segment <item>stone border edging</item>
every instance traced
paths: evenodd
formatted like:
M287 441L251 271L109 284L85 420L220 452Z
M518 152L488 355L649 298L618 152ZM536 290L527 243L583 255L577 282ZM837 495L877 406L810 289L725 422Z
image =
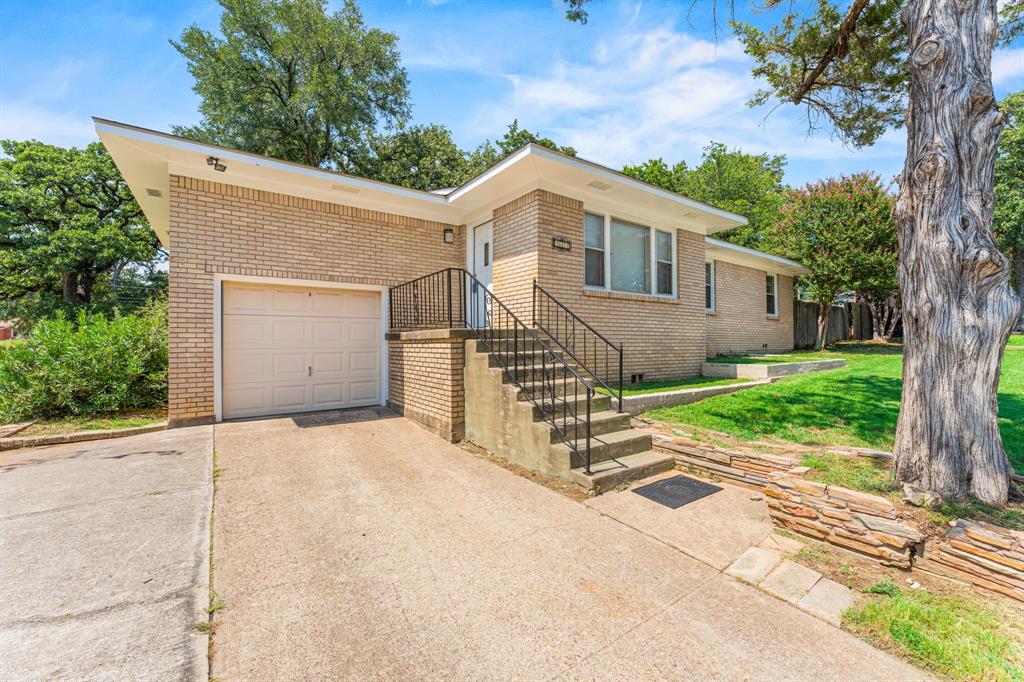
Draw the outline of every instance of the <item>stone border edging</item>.
M623 407L625 412L633 415L659 407L689 404L711 397L728 394L749 388L774 383L774 379L764 379L755 381L717 386L705 387L646 393L629 396L623 396ZM614 409L618 409L618 399L611 397L611 404Z
M0 427L0 438L9 438L29 427L38 421L34 419L32 420L18 423L8 424Z
M96 440L110 439L154 432L167 429L167 421L162 421L154 424L123 429L86 431L67 434L59 434L44 436L32 436L5 438L0 438L0 451L11 450L22 448L72 443Z
M805 361L795 362L750 364L705 362L702 366L702 375L707 377L720 378L743 378L762 379L775 378L819 371L843 368L847 366L846 360L841 359Z

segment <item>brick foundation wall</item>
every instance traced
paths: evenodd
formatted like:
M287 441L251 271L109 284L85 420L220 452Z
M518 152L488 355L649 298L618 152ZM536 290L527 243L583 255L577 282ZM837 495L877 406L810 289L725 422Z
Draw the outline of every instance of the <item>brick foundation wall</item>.
M462 440L465 428L465 391L464 386L465 342L469 335L466 330L431 330L418 332L396 332L388 334L388 358L389 406L433 433L452 442Z
M716 306L714 312L706 313L707 356L758 351L789 351L793 349L794 311L793 277L778 275L778 318L766 315L766 298L765 271L723 261L715 261Z
M214 273L219 273L383 286L392 286L446 267L461 267L465 261L465 228L429 221L178 176L170 176L169 417L172 425L208 422L214 417L214 283ZM443 228L454 227L456 239L454 244L443 243Z
M494 292L527 322L531 316L531 286L534 278L553 295L607 337L624 345L624 371L627 382L631 374L643 373L645 380L699 375L704 357L704 308L703 277L704 247L703 236L686 230L677 230L678 298L670 299L638 294L584 291L584 211L583 202L538 189L494 211ZM557 250L552 245L552 237L571 239L571 251Z

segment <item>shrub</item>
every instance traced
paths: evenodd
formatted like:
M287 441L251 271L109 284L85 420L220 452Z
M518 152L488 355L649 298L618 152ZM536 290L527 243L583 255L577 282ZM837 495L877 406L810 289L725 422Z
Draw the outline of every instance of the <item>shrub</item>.
M166 302L150 303L136 315L117 316L109 320L103 316L80 313L74 322L61 315L37 324L29 337L22 343L0 351L0 422L74 415L90 415L163 405L167 399L167 321Z

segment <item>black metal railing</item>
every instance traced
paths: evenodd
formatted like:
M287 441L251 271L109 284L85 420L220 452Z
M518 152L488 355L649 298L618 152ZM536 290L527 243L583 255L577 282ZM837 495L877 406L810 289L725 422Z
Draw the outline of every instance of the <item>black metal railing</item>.
M623 368L623 346L609 340L534 281L532 307L533 326L541 331L590 376L592 380L607 390L617 398L618 411L622 412Z
M564 356L517 316L472 274L462 268L449 268L391 288L389 292L389 317L391 329L398 331L444 327L477 329L477 339L486 344L489 355L509 380L555 429L559 437L581 461L587 474L591 474L591 413L595 388Z

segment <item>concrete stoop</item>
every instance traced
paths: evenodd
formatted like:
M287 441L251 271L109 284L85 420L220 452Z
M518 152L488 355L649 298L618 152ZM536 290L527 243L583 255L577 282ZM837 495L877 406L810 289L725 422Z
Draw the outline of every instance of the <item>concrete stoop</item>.
M465 376L466 439L498 455L546 475L600 493L626 482L649 476L674 468L674 456L652 450L651 435L632 429L628 414L611 410L609 397L597 393L591 400L590 473L586 473L584 460L561 439L557 429L546 419L540 408L529 401L525 391L512 384L484 341L468 340L467 344ZM586 393L571 394L575 383L558 381L556 395L566 397L574 406L578 416L558 420L559 425L571 435L576 427L585 428L582 415L585 411Z

